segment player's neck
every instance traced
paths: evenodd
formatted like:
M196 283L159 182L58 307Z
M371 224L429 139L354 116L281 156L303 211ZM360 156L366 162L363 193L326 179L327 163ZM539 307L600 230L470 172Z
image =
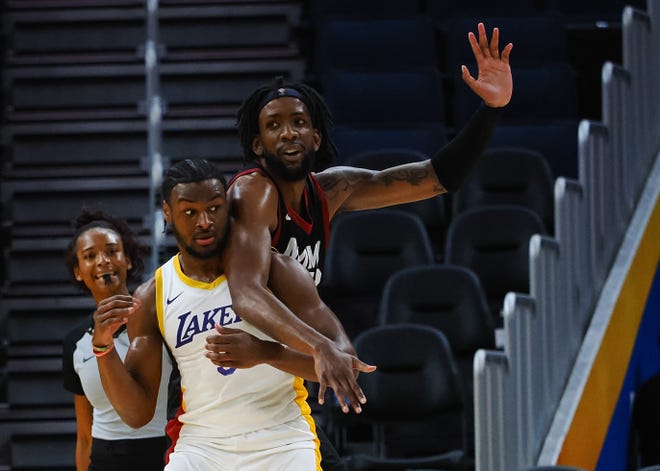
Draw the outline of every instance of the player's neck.
M186 253L185 251L180 251L178 257L182 272L189 278L198 281L209 283L214 281L224 273L224 268L222 262L221 257L203 258L196 257Z
M306 183L305 179L293 182L280 179L275 177L276 183L281 193L287 207L293 209L297 212L299 212L303 203L302 198Z

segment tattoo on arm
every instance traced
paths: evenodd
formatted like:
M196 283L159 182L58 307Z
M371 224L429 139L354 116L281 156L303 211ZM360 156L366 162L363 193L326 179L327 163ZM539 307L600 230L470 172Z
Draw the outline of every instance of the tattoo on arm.
M388 172L379 180L386 186L390 186L397 182L404 182L408 183L412 186L419 186L423 183L430 177L435 177L427 169L421 168L416 168L412 169L404 169Z
M433 191L440 193L445 190L438 182L434 172L426 168L418 168L394 170L384 173L378 178L373 178L373 174L368 172L352 172L338 171L330 175L319 182L324 192L332 196L347 192L351 193L357 186L365 184L374 186L381 185L388 187L398 183L407 183L411 186L419 186L430 181L433 182Z

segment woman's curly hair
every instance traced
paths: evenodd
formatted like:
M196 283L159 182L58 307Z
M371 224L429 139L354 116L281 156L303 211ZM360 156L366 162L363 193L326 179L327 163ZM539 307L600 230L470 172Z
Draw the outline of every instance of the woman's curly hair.
M120 236L125 254L130 260L132 266L127 275L127 283L140 283L144 268L144 259L150 250L141 242L125 220L110 215L101 210L91 210L87 208L83 208L78 216L72 222L74 233L65 250L65 265L74 283L82 289L86 289L84 283L75 279L74 268L78 266L76 247L79 237L86 231L93 228L106 228L114 231Z

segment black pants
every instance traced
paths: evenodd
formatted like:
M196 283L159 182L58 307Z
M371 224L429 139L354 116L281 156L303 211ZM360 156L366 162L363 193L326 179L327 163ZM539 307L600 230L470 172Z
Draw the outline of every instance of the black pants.
M143 439L113 440L92 439L91 463L88 469L90 471L162 471L164 467L164 454L167 446L166 436Z
M346 471L345 465L342 459L333 444L323 430L317 426L316 431L320 444L320 450L322 459L321 464L323 471Z

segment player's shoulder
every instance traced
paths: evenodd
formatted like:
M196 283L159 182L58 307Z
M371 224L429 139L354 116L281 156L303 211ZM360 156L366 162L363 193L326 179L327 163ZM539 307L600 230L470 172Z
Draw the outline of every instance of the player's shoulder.
M249 173L245 173L237 176L232 182L228 189L228 195L231 201L236 201L248 199L250 200L254 199L261 200L264 198L269 199L270 197L277 198L277 189L276 185L268 176L261 172L257 171Z
M274 182L264 173L257 168L250 171L241 172L232 179L229 187L230 191L235 188L242 189L260 188L274 186Z
M156 290L156 277L151 277L138 286L134 291L133 296L139 299L143 300L147 300L151 298L155 298Z

